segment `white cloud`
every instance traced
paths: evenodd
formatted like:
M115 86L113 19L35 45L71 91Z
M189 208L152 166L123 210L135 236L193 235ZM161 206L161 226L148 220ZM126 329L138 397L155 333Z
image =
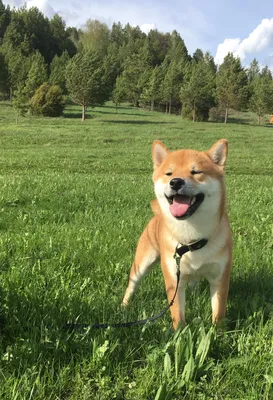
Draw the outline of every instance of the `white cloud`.
M29 0L25 2L28 9L32 7L36 7L45 15L50 18L52 18L56 12L54 10L47 0Z
M230 52L234 53L235 56L239 56L242 61L250 54L255 54L263 51L271 46L273 42L273 18L269 19L263 19L259 25L250 33L248 37L242 40L240 38L232 39L225 39L223 43L219 44L217 50L216 54L215 59L216 64L221 64L225 56Z
M51 19L56 12L50 4L48 0L26 0L28 1L20 0L10 0L8 1L4 1L5 4L9 4L12 7L18 8L24 6L25 4L27 8L36 7L45 15Z
M147 34L151 31L149 30L153 30L156 29L156 25L153 23L154 24L149 24L145 23L147 24L142 24L140 27L141 31L142 31Z

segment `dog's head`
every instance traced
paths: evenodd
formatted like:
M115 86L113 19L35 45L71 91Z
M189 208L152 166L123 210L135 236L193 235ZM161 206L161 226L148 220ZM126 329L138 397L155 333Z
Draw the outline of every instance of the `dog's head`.
M228 144L226 140L222 139L215 143L210 150L202 152L191 150L180 150L171 152L159 141L154 141L152 148L152 153L154 165L153 179L155 187L155 193L162 212L166 215L179 220L184 220L189 218L194 214L196 215L202 212L208 213L211 215L218 213L224 201L224 185L223 181L224 169L228 151Z

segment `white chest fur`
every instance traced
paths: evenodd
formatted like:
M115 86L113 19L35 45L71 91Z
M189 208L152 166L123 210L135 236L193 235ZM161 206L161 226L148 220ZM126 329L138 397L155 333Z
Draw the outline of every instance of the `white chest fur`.
M226 243L228 232L226 228L226 224L224 220L222 220L218 228L213 235L209 237L207 244L201 249L190 252L188 252L182 256L180 263L181 278L186 282L199 279L204 277L210 282L216 281L221 278L227 261L228 255L227 251L222 251ZM168 264L170 273L175 277L176 271L176 266L173 257L170 257ZM170 240L174 249L177 244L177 240L172 236Z

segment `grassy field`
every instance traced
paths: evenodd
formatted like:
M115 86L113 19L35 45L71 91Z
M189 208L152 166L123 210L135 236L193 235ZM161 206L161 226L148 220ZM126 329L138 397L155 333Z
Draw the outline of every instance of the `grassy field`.
M92 110L85 122L81 123L79 107L70 106L62 119L25 118L15 125L15 113L8 103L0 104L0 398L9 400L30 399L118 400L223 399L273 399L273 200L273 127L244 124L193 123L182 120L180 116L169 116L124 107L117 112L110 105ZM189 325L182 331L172 332L170 312L153 324L126 329L88 330L81 332L67 332L62 325L68 321L88 323L128 321L153 315L167 304L163 280L159 265L146 277L127 311L120 308L138 236L151 216L149 202L153 198L151 148L152 141L159 138L171 149L184 148L207 149L219 138L227 138L230 145L226 176L230 216L234 240L234 260L225 331L217 332L210 325L211 313L208 286L205 281L193 290L188 288L186 312Z

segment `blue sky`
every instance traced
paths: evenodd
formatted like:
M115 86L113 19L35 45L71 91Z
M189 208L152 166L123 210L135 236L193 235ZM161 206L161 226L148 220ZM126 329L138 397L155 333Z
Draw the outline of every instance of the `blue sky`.
M52 17L55 12L61 15L69 26L82 26L88 18L97 19L106 23L110 26L114 22L119 21L123 24L139 25L146 32L153 27L164 32L170 32L175 29L181 34L190 53L194 52L197 47L209 51L214 56L217 63L220 63L229 50L240 56L244 65L247 66L255 56L263 67L267 63L273 70L273 5L272 0L250 1L243 0L209 1L197 0L193 3L186 0L175 0L171 2L164 0L134 0L130 1L118 0L83 0L79 1L73 0L18 0L4 0L5 4L17 7L26 3L28 7L36 6L42 10L47 16Z

